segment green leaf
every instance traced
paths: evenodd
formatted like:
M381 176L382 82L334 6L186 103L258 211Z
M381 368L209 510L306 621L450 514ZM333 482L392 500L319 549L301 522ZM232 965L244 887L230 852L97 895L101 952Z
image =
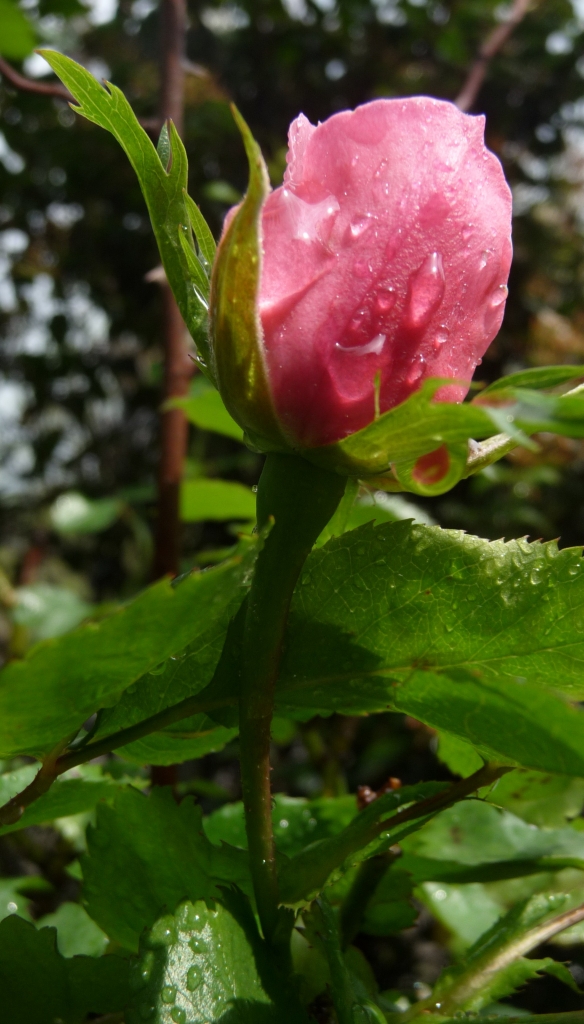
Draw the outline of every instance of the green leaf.
M211 297L211 325L217 376L222 397L230 414L263 449L264 443L279 450L289 450L273 408L264 357L262 331L257 309L261 263L261 248L259 229L262 207L269 190L268 174L259 148L241 115L233 108L234 116L242 135L249 164L250 177L246 196L231 218L218 248L213 270Z
M29 907L32 896L37 892L46 892L51 890L51 884L39 876L24 876L0 879L0 921L15 913L20 917L30 921Z
M466 475L462 462L463 446L471 439L487 438L502 431L515 437L516 443L532 446L527 435L542 431L555 432L566 436L581 437L584 433L584 402L582 394L556 396L507 385L505 393L482 393L471 402L459 404L434 400L434 396L449 380L431 377L404 402L385 413L366 427L335 444L304 451L305 457L320 465L363 478L387 475L393 466L395 471L402 467L400 481L405 488L421 494L439 493L456 482L457 474ZM445 475L420 473L415 466L416 460L440 450L444 452L443 467ZM558 374L550 376L557 382Z
M63 55L51 50L42 50L42 55L65 84L77 101L76 111L113 134L126 153L138 178L145 199L167 277L187 326L202 356L204 369L212 374L207 329L207 315L194 288L187 259L179 238L179 232L184 230L188 222L185 195L188 168L186 152L178 134L171 122L169 129L172 158L168 172L147 134L139 124L127 100L118 88L110 84L105 88L83 67Z
M185 193L185 200L186 208L191 227L196 239L200 253L207 267L211 268L214 262L216 250L216 244L212 233L199 208L188 194Z
M199 478L182 482L180 497L180 511L181 519L186 522L198 522L208 520L220 521L234 519L255 520L256 498L252 490L241 483L216 479Z
M172 398L165 404L165 408L178 408L182 409L187 419L201 429L215 432L241 442L243 441L243 432L241 428L232 418L227 411L219 394L204 378L200 377L195 379L188 398Z
M368 904L359 930L366 934L384 936L395 934L413 925L418 915L418 911L409 899L413 893L413 881L409 866L392 867L385 874Z
M437 755L440 761L445 764L453 774L458 775L464 778L470 776L481 767L483 759L472 746L460 738L442 730L438 735L438 746Z
M129 999L128 976L128 961L116 956L63 958L57 951L55 928L36 929L34 925L12 915L0 923L0 988L2 992L2 1011L9 1024L44 1024L58 1020L66 1024L82 1024L88 1013L105 1014L123 1010Z
M112 799L120 783L105 774L101 779L59 777L48 791L27 807L17 822L0 827L0 836L34 825L47 823L55 819L85 812L93 809L98 801ZM25 788L32 780L40 765L27 765L27 766L10 774L10 779L13 784L9 789L6 785L1 787L2 805ZM80 769L73 769L72 775L78 774ZM0 780L1 785L4 776Z
M226 609L245 595L242 586L247 577L254 547L251 543L245 556L238 554L220 566L203 572L193 572L174 586L167 580L160 581L105 619L88 623L66 636L39 644L21 661L13 661L0 672L0 756L7 757L26 754L40 757L49 752L63 737L76 731L95 710L115 704L128 686L213 628L224 628Z
M119 755L135 763L143 764L170 765L201 758L210 753L221 751L237 734L238 729L219 726L206 715L200 714L183 720L175 726L156 732L116 750Z
M403 841L404 856L399 866L406 866L406 856L413 854L468 866L531 858L571 856L584 859L584 835L569 827L558 829L536 828L507 811L502 811L490 804L479 800L464 800L442 811L418 831Z
M309 933L311 938L315 938L324 951L327 959L330 975L332 996L337 1017L339 1024L384 1024L386 1017L370 996L375 994L368 991L368 986L360 975L362 963L357 950L350 948L344 954L341 945L336 915L328 900L323 897L314 904L309 922Z
M63 902L54 913L48 914L37 920L36 924L38 928L45 928L49 927L57 929L57 949L62 956L69 958L79 955L98 957L103 954L108 943L108 938L98 926L88 915L80 904L71 902Z
M447 382L443 379L433 378L424 382L423 386L405 401L382 415L366 427L335 444L306 451L305 456L318 464L364 478L387 473L394 462L406 465L444 445L449 449L454 446L458 466L458 446L469 438L484 438L495 432L488 406L480 407L471 403L459 404L434 401L434 394Z
M78 534L97 533L110 527L120 516L126 507L125 503L117 498L90 499L78 492L70 491L60 495L51 506L49 513L51 524L56 531L65 536Z
M112 806L98 806L96 826L88 830L88 854L82 858L85 903L91 916L109 936L127 949L136 950L143 927L151 927L164 910L176 907L181 900L215 899L220 897L219 886L235 883L246 891L250 891L247 856L243 851L225 845L215 846L203 834L201 809L188 796L177 806L170 790L156 788L147 798L130 787L118 791Z
M540 827L557 828L565 825L567 821L578 818L584 806L584 779L578 779L549 774L517 770L504 776L496 782L485 796L489 802L506 808L522 819Z
M224 893L223 902L210 905L202 900L182 903L175 912L160 918L142 939L140 960L133 969L131 980L133 994L127 1018L128 1024L141 1024L147 1016L155 1024L239 1024L305 1024L306 1019L289 984L279 977L259 936L253 914L239 893Z
M362 489L360 494L358 482L353 478L348 478L347 489L337 511L319 537L315 546L320 547L333 537L338 536L371 522L378 524L406 520L429 526L437 524L430 514L399 494L388 494L383 491L371 491Z
M575 1011L571 1012L556 1014L539 1014L534 1016L523 1013L519 1016L511 1014L503 1016L499 1014L495 1016L489 1015L481 1015L480 1020L480 1024L584 1024L584 1011ZM441 1017L437 1019L437 1024L460 1024L460 1017L453 1019L445 1019Z
M515 765L580 777L584 776L584 713L538 687L505 678L487 680L459 670L438 674L426 671L412 672L409 679L395 685L391 699L391 706L434 727L447 730L469 740L489 759Z
M0 37L0 55L15 60L20 60L29 55L34 48L36 40L34 31L30 22L26 16L18 6L10 0L0 0L0 23L2 30Z
M519 371L501 378L490 384L480 392L481 396L510 388L546 389L556 387L573 380L584 377L584 366L573 365L561 366L553 366L537 367Z
M337 834L343 830L358 813L356 798L352 795L333 798L322 797L311 800L276 794L273 799L272 817L275 841L278 851L292 858L310 844ZM227 804L204 819L204 827L207 837L215 844L223 842L246 849L247 841L242 801Z
M395 522L374 528L367 526L333 540L309 557L293 600L289 628L276 695L277 714L300 717L337 712L351 715L395 708L475 745L485 755L539 770L584 776L584 717L545 689L562 688L572 699L583 695L581 663L584 656L584 577L580 549L558 550L554 543L490 542L453 531Z
M210 682L221 654L229 621L237 611L243 596L242 584L249 572L250 565L247 554L241 564L242 573L238 580L239 584L224 594L213 610L198 611L198 632L195 641L131 684L124 692L115 706L102 712L94 739L101 739L134 725L195 694ZM121 755L139 763L170 764L201 756L213 750L221 749L238 731L231 724L226 728L203 714L196 714L160 731L118 749ZM208 576L209 569L202 576Z
M342 952L336 917L332 907L326 898L320 898L316 903L312 913L312 918L326 955L331 978L332 993L336 1014L339 1024L354 1024L353 1010L355 1003L355 999L350 977Z
M562 895L539 895L517 905L489 929L467 953L463 964L448 968L439 979L431 999L433 1007L438 1003L442 1012L471 1011L477 1012L513 992L528 980L547 970L578 990L567 969L548 958L544 960L529 960L523 955L539 943L537 925L546 919L559 913L567 899ZM530 932L534 939L530 946Z
M283 903L293 905L311 899L341 872L374 852L387 847L396 841L393 829L391 834L384 832L380 824L400 807L436 795L448 787L442 783L423 783L384 794L359 813L341 832L312 844L283 865L280 874L280 898ZM372 843L375 849L370 850Z
M11 608L11 616L15 622L26 627L31 643L58 637L72 630L91 615L94 607L68 588L45 583L35 583L15 589L16 604Z

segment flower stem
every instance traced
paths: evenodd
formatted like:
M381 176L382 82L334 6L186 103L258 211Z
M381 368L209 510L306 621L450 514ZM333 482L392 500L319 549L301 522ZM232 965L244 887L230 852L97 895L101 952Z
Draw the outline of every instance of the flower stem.
M283 639L292 595L303 565L316 539L335 511L344 491L346 482L340 475L317 468L299 456L268 454L258 487L257 506L258 529L263 529L273 518L274 524L258 557L248 599L243 639L240 704L240 756L243 798L252 877L258 912L264 936L269 941L273 941L278 921L278 892L271 813L270 762L270 729L273 710L275 684L279 668Z

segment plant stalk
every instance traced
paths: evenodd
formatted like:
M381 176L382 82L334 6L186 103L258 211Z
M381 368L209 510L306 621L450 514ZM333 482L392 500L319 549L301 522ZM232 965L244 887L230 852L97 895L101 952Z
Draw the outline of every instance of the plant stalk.
M266 940L273 941L278 921L278 891L271 811L270 762L270 731L274 700L274 689L279 669L283 641L292 595L304 563L315 541L334 513L344 492L346 480L339 475L321 470L299 457L291 455L268 454L258 487L257 506L258 529L265 529L273 519L273 526L258 557L249 594L243 637L240 702L240 757L243 798L252 878L260 922Z

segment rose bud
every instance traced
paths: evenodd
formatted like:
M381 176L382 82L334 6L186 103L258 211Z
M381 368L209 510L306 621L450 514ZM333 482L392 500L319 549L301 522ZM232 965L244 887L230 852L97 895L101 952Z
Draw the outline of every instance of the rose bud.
M454 380L436 393L441 402L460 402L466 395L474 370L502 324L511 258L511 196L498 159L484 146L484 118L463 114L453 104L425 97L378 100L334 115L315 127L302 114L291 124L284 185L269 193L262 186L259 151L248 135L246 142L253 176L245 202L228 216L218 252L211 295L211 320L218 386L231 413L260 447L308 450L340 442L408 398L429 376ZM256 218L256 250L248 241Z

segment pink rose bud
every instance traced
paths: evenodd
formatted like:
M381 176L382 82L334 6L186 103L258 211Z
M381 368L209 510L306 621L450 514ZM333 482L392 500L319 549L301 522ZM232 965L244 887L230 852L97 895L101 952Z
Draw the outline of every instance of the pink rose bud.
M375 417L376 389L381 413L406 400L429 377L457 378L457 382L438 391L439 400L462 401L477 364L502 325L511 257L511 196L498 159L484 146L484 118L463 114L453 104L425 97L405 99L382 99L336 114L314 128L302 114L290 125L288 163L283 185L267 196L262 213L263 252L259 296L265 362L274 410L283 432L294 444L307 448L330 444L368 425Z

